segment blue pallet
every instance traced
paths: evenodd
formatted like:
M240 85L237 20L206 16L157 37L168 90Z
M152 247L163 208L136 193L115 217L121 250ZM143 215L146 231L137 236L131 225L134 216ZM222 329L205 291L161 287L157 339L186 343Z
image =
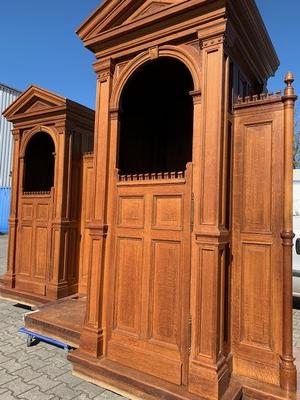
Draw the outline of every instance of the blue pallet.
M10 204L11 192L11 188L7 187L0 187L0 233L8 233L9 227L8 221L10 212Z
M28 338L31 339L37 340L51 344L64 349L64 350L68 351L73 348L69 345L65 343L60 341L38 333L31 331L24 327L23 327L19 329L19 332L27 335ZM28 340L27 343L28 346L30 346L30 340Z

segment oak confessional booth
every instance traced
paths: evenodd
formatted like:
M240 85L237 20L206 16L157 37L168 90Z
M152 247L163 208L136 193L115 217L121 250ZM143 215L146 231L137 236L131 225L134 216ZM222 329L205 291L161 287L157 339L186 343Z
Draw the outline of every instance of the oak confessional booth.
M3 114L13 125L14 151L13 158L12 197L10 221L8 267L7 272L1 280L0 293L6 296L29 301L45 302L77 293L82 283L83 293L86 287L80 260L80 235L82 231L82 195L83 153L91 151L93 147L94 111L65 98L35 86L30 86Z
M95 127L94 178L91 193L88 249L89 269L86 315L78 350L69 355L76 374L98 383L112 386L132 397L172 399L278 399L295 398L296 376L292 347L291 264L292 226L291 198L292 170L293 110L295 99L292 74L287 74L285 93L265 94L267 80L277 69L279 62L254 0L106 0L79 28L78 33L84 45L96 55L97 93Z

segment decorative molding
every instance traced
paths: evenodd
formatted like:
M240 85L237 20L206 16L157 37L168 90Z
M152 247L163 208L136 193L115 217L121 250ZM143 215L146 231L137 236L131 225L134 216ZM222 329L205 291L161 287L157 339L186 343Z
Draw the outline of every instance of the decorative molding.
M186 46L188 46L196 50L199 55L200 53L200 43L198 39L196 40L194 40L190 42L186 43Z
M149 48L149 55L152 60L154 60L158 58L159 56L159 48L158 46L154 46L154 47Z
M173 4L172 2L156 1L154 1L137 13L132 17L132 20L135 20L149 16L155 13L160 11L165 8Z
M128 65L129 61L125 61L125 62L118 63L115 68L115 71L116 77L119 77L122 72L126 67Z

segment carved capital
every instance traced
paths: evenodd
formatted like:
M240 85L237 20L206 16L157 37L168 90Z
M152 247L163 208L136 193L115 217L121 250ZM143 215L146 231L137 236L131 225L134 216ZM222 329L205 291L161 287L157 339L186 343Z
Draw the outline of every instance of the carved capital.
M112 59L102 61L94 63L94 69L97 75L98 80L101 82L105 82L110 78L113 76L115 68L115 64Z
M16 129L12 129L12 132L11 130L13 137L14 141L18 141L20 139L21 133L20 129L14 128Z
M201 90L197 90L195 91L190 91L189 93L191 97L192 95L193 101L194 104L198 104L201 103L201 94L202 96Z
M119 120L120 115L120 111L119 108L111 108L110 111L110 116L111 120Z
M222 45L227 48L231 48L234 44L237 36L235 31L233 27L226 22L215 26L210 26L206 28L202 29L198 31L198 37L200 44L201 49L213 47L220 45Z

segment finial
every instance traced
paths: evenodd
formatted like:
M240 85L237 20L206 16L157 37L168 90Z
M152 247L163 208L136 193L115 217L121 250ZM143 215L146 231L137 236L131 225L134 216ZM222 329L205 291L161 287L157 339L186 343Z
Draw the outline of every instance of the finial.
M287 86L286 86L284 94L286 96L295 96L294 87L292 85L294 81L294 76L292 72L288 72L285 77L285 80L284 80Z
M292 72L288 72L285 77L285 80L284 80L287 85L290 86L291 86L294 81L294 76Z

